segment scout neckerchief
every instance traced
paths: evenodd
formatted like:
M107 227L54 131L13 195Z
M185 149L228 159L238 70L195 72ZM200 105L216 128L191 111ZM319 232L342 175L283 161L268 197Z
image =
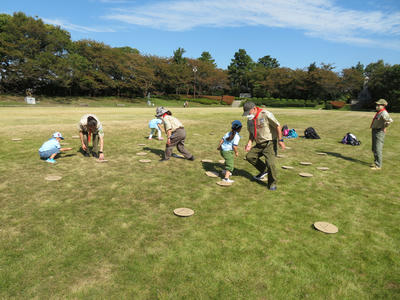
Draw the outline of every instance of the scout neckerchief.
M91 136L92 132L90 128L88 131L88 145L89 145L91 138Z
M385 107L383 108L376 113L371 123L370 128L372 128L373 123L375 119L377 119L378 116L381 112L386 111Z
M257 137L257 130L256 121L259 115L262 110L261 108L257 107L256 106L257 112L254 118L253 117L254 125L254 139L258 138Z

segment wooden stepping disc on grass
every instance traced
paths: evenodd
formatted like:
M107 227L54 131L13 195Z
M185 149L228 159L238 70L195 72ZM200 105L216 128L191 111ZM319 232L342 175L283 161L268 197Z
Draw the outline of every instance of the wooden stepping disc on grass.
M187 208L175 208L177 209L173 209L175 210L173 211L176 216L184 217L188 217L193 215L194 213L195 212L191 209Z
M300 176L305 177L313 177L313 175L309 173L299 173Z
M233 184L225 181L220 181L216 183L221 186L230 186Z
M208 171L204 173L206 174L206 175L210 177L217 178L215 177L219 177L218 173L210 171Z
M291 147L287 146L284 148L289 150L292 149Z
M318 170L324 171L329 170L329 167L317 167Z
M201 135L197 133L195 133L192 135L199 136Z
M138 144L138 146L146 146L146 144Z
M310 162L300 162L301 165L312 165L312 163Z
M338 232L338 228L334 225L327 222L316 222L313 224L316 229L322 232L330 234L333 234Z
M201 162L211 163L214 161L207 159L202 159Z
M63 142L65 143L60 143L60 145L64 146L69 144L67 143Z
M72 136L72 139L79 139L81 137L74 135L76 136Z
M104 159L102 160L101 160L97 159L96 162L99 163L106 163L109 161Z
M282 166L283 169L293 169L293 167L291 166Z
M21 138L12 138L12 141L20 141L23 139Z
M327 155L327 153L323 152L317 152L318 155Z
M285 158L286 156L281 154L277 154L279 155L276 155L276 157L281 158Z
M62 178L61 176L53 175L49 175L45 177L45 180L52 181L57 181L62 179Z
M219 160L218 162L222 164L226 163L225 162L225 160Z
M149 159L140 159L139 162L144 163L149 163L152 161Z
M138 153L135 154L139 156L144 156L148 154L149 153L143 152L140 152Z

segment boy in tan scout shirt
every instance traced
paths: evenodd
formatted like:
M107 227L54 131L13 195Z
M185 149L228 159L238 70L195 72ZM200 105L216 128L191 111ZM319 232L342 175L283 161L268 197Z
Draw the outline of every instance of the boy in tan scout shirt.
M372 170L380 170L382 166L382 153L385 135L386 133L386 128L393 122L385 108L388 104L386 100L381 99L376 102L376 109L377 113L375 115L373 119L370 127L372 130L372 151L374 155L374 164L370 165Z
M179 152L187 159L193 161L194 157L190 152L185 149L184 144L186 136L186 133L183 125L177 118L173 117L171 112L163 107L157 107L155 116L159 118L163 121L165 132L167 136L167 140L164 158L159 161L166 161L170 159L174 146L176 146Z
M278 144L284 151L285 147L282 137L281 126L272 113L258 107L252 102L246 102L243 107L244 111L243 116L247 116L248 120L247 125L249 133L249 140L244 150L248 153L246 157L247 161L257 168L260 173L253 178L260 180L266 175L266 168L268 175L268 188L273 191L277 189L276 184L275 151L274 153L274 139L278 138ZM263 155L265 158L265 163L260 159ZM254 140L256 145L252 147Z

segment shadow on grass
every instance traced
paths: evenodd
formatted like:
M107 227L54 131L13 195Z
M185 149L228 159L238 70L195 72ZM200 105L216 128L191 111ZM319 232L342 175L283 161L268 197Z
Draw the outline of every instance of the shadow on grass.
M369 163L367 162L361 161L361 160L350 157L344 156L342 154L334 152L324 151L322 152L324 152L328 155L332 156L349 161L357 163L364 165L369 165Z
M260 181L255 180L252 174L247 171L243 169L235 168L233 172L233 176L243 177L249 179L247 180L252 181L262 185L267 185L266 182ZM218 163L202 162L203 169L206 171L216 172L216 173L220 174L222 168L223 170L224 168L224 163ZM216 168L219 167L221 168Z
M61 155L56 158L61 159L75 156L78 154L64 154L66 155Z
M154 154L155 154L161 158L165 157L164 156L164 151L160 149L152 148L148 147L144 147L143 150L145 150L149 151Z

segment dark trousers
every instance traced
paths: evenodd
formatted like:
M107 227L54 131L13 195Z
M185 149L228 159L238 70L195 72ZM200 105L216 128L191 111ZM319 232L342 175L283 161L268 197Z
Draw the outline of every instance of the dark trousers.
M94 153L98 155L99 147L99 135L97 134L92 133L92 143L93 147L92 149L92 153ZM87 151L85 152L89 153L88 133L89 132L83 132L83 141L86 147L87 147Z
M192 157L191 153L185 149L184 144L186 136L186 133L184 128L178 128L171 134L170 139L170 144L168 145L169 144L166 145L165 154L165 159L169 159L171 157L173 149L176 145L178 151L187 159Z
M263 172L268 171L268 185L270 186L276 184L277 180L275 164L275 159L274 144L272 140L260 144L256 144L249 152L246 157L247 161L257 168L260 173ZM265 156L265 163L260 159Z

